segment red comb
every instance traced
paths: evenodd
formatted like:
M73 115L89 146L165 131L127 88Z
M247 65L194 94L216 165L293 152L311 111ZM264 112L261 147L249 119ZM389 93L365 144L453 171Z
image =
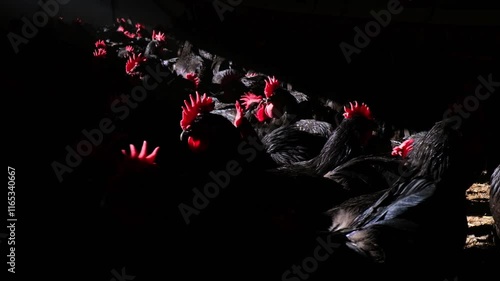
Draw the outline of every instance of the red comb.
M214 109L214 105L213 101L211 97L207 97L204 93L202 97L197 91L195 99L192 94L190 97L190 104L186 99L184 102L185 106L182 106L182 118L180 122L180 127L184 130L188 129L191 123L196 117L199 113L204 112L209 112Z
M234 121L234 125L235 127L239 127L241 124L243 120L242 121L244 114L244 108L240 105L239 101L236 101L235 104L236 112Z
M254 114L259 122L264 122L269 117L266 114L266 106L265 108L264 104L260 104L255 113L256 114Z
M394 147L391 153L392 156L398 156L398 155L404 158L406 158L408 155L411 150L412 152L414 140L412 139L408 139L403 142L398 146Z
M157 32L154 30L153 29L152 36L152 40L159 41L163 42L164 40L165 42L166 38L165 34L161 32Z
M106 45L104 41L103 40L99 40L95 42L95 47L99 49L100 48L101 48L105 49L106 47Z
M134 47L129 45L125 47L125 50L128 52L134 52Z
M136 29L140 30L141 29L145 29L145 25L144 25L140 23L136 23L135 25Z
M273 76L274 77L268 77L269 80L265 80L265 84L264 93L267 98L269 98L273 95L275 90L280 86L280 82Z
M259 74L255 72L248 72L244 75L248 78L250 78L258 76Z
M128 32L130 31L125 30L123 33L124 35L131 39L133 39L137 36L136 35L135 33Z
M147 141L144 141L141 150L138 155L135 146L132 144L130 144L130 155L128 155L131 159L137 159L144 162L151 164L155 164L155 160L159 150L159 147L156 147L151 154L147 155ZM126 151L127 150L122 150L122 154L127 155Z
M123 26L119 26L117 29L117 32L124 32L124 30L125 30Z
M107 52L105 49L101 48L94 50L93 55L95 57L104 58L106 56Z
M263 97L261 96L256 95L250 92L247 92L249 93L245 93L240 99L242 100L242 105L243 105L245 109L247 109L254 103L260 103L263 99Z
M195 88L197 89L200 83L200 80L197 74L195 73L189 73L187 74L186 75L186 79L191 81L195 84Z
M344 109L345 113L343 114L344 118L348 119L353 117L353 116L358 114L363 116L368 119L373 119L371 115L371 112L369 108L366 104L362 103L360 106L356 100L354 103L350 102L350 108L348 108L344 106Z
M134 73L137 67L142 63L146 61L146 58L142 56L142 54L141 53L136 56L133 52L127 61L125 67L126 73L130 75L134 75L136 73Z

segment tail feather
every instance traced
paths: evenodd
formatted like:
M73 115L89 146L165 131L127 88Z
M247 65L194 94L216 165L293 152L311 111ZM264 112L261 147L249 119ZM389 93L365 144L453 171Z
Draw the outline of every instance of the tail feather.
M347 247L363 257L368 257L373 263L382 263L386 262L386 251L399 252L398 247L403 244L407 245L418 232L420 218L418 209L430 199L435 191L435 185L430 182L423 179L415 179L406 184L397 186L384 192L378 200L373 204L365 209L366 210L357 216L356 208L352 207L348 208L339 208L331 210L332 220L332 225L330 229L334 235L344 235L346 240L345 244ZM398 239L401 243L397 243Z
M359 216L355 223L355 227L360 228L373 224L382 220L392 219L409 215L414 212L411 210L415 209L426 201L430 199L436 190L436 186L432 183L424 179L420 178L411 181L407 184L401 184L389 190L372 206Z

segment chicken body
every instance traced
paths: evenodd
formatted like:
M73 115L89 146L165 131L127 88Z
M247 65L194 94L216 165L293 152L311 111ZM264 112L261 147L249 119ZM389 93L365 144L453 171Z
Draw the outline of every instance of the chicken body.
M432 129L415 144L413 157L407 161L409 173L399 179L387 190L349 200L331 210L332 224L329 238L338 242L339 246L333 258L318 277L330 276L334 279L363 279L376 280L380 278L392 280L411 280L432 279L441 280L455 276L460 270L461 255L465 241L467 227L465 213L465 196L464 192L471 183L470 171L464 155L466 147L460 133L452 127L452 122L446 120L437 123ZM362 272L342 271L343 266L353 262L366 264L366 270ZM415 272L414 268L425 268L429 270Z
M330 171L351 159L364 153L363 146L367 144L372 135L372 132L376 126L374 122L362 116L355 116L352 118L343 120L330 136L321 150L319 155L308 161L300 162L280 168L281 170L293 173L299 172L323 176Z

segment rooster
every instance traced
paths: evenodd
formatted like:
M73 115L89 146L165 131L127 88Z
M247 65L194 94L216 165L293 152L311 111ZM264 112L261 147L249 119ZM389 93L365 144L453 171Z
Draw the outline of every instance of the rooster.
M413 146L415 142L417 142L423 137L427 134L427 131L421 131L414 134L413 134L406 138L401 141L395 140L391 140L391 144L392 148L391 155L397 157L407 158L410 157L411 151L413 150Z
M444 120L436 123L421 139L415 141L411 157L407 161L409 173L397 181L372 204L359 200L361 207L355 208L353 203L342 211L336 210L332 219L334 223L329 239L339 242L339 248L335 255L332 266L341 269L343 263L362 262L366 265L366 270L359 275L355 272L334 271L327 273L340 278L395 279L418 279L435 278L442 280L455 276L460 265L460 256L464 245L467 228L465 212L465 191L473 181L474 176L470 169L466 153L468 146L461 132L457 130L451 120ZM414 268L425 268L429 270L416 272ZM359 215L360 208L365 210ZM445 235L445 239L436 239Z
M109 188L102 202L102 206L109 210L113 216L117 216L121 222L126 224L133 223L143 223L144 215L145 207L151 204L147 196L142 198L142 195L147 194L147 189L152 189L157 186L160 173L159 167L155 161L160 148L158 146L148 154L148 144L145 140L139 153L134 145L130 143L130 152L122 150L123 157L119 164L115 175L112 177L107 185ZM146 186L146 190L142 189Z
M190 100L185 100L185 104L182 108L182 119L180 123L182 132L180 137L181 141L190 152L185 156L193 159L186 162L191 164L186 169L195 173L200 173L206 176L210 170L226 169L226 164L232 160L250 164L250 167L262 170L274 166L271 160L267 157L260 141L256 136L249 135L244 137L238 128L227 118L220 114L216 114L212 113L215 107L214 100L205 94L201 96L197 91L195 95L190 95Z
M163 60L168 59L167 54L167 52L165 48L166 36L163 32L153 30L152 36L151 40L147 45L144 52L145 57L149 59L161 59Z
M210 113L214 108L214 103L212 99L205 94L201 95L197 92L195 96L190 95L190 101L185 100L185 106L182 107L182 112L181 129L182 127L181 141L186 141L190 150L196 153L205 153L215 149L218 152L226 150L227 151L235 150L240 137L239 133L229 120L220 115Z
M364 155L356 157L341 165L323 176L338 183L349 193L351 198L339 205L328 211L328 214L334 218L330 230L335 230L345 226L346 221L351 221L373 204L388 190L398 181L405 177L409 176L410 171L405 163L413 149L413 144L416 138L409 138L399 145L394 147L390 156L386 155ZM348 218L343 217L348 216Z
M240 80L244 86L248 89L249 92L254 93L262 93L265 87L265 82L268 77L267 75L250 70L245 73L245 74Z
M207 64L206 60L197 53L194 46L189 41L185 41L181 48L178 52L179 54L175 63L173 66L173 69L177 75L186 78L188 74L196 74L202 84L205 80L210 81L211 77L210 69Z
M289 165L295 163L309 160L317 156L326 142L328 137L318 134L313 134L303 131L298 128L298 122L287 126L283 126L276 129L262 138L262 142L266 149L266 151L276 163L278 166Z
M318 155L318 154L328 138L333 132L333 128L331 124L320 121L303 119L288 125L284 125L272 131L264 136L260 140L265 148L266 153L272 158L275 163L279 166L308 160ZM252 136L256 138L260 138L254 128L245 116L244 109L237 100L235 106L236 112L234 118L234 124L240 131L243 137Z
M186 100L183 107L181 125L182 131L181 138L187 149L186 152L188 176L184 177L183 184L190 194L193 187L202 189L215 181L210 175L229 174L226 169L228 163L238 163L239 173L221 178L227 183L199 214L192 221L186 236L182 241L188 244L190 264L194 264L201 269L204 275L210 278L226 278L233 277L244 269L257 253L268 250L268 255L265 269L255 271L251 276L257 278L266 272L276 270L270 261L282 259L294 251L303 237L312 237L317 230L325 228L328 224L328 217L321 215L334 204L345 198L343 189L326 179L307 175L285 175L269 172L269 166L274 167L274 163L269 163L265 147L261 152L255 144L253 154L246 154L252 139L259 141L255 134L245 135L241 129L223 116L212 113L215 104L212 98L197 93ZM217 270L216 263L228 266L226 271ZM182 202L189 204L193 194ZM216 259L212 254L215 250L220 254ZM236 107L242 108L237 101Z
M130 144L128 149L123 149L116 173L109 181L105 196L102 202L101 228L103 232L99 239L103 249L102 254L105 262L131 264L127 269L149 279L159 274L155 268L159 268L161 259L145 257L144 253L145 249L150 249L160 250L170 257L183 257L184 262L189 259L189 254L191 233L178 212L178 206L183 194L190 190L184 185L178 186L172 183L179 181L189 184L190 183L183 174L178 172L177 167L162 170L159 147L149 149L150 142L144 141L140 150L134 144ZM144 233L148 233L148 239L139 239ZM178 268L182 268L183 264L174 262ZM147 250L146 253L154 253Z
M264 79L265 85L263 89L259 87L258 92L248 92L241 97L242 104L246 111L246 116L252 124L261 138L268 133L284 124L288 124L300 119L299 105L297 100L288 90L281 88L281 82L274 77L268 77L265 81ZM259 94L263 92L264 95Z
M329 215L335 218L332 224L331 230L337 229L363 212L370 205L374 203L402 177L406 177L410 172L406 165L406 161L413 149L414 138L409 138L399 145L394 147L390 156L386 155L363 155L356 157L341 165L340 165L323 176L338 183L349 193L351 198L339 205L328 211ZM350 219L343 218L343 215L349 216Z
M318 154L321 148L333 132L333 126L329 123L312 119L304 119L301 117L311 115L306 112L302 112L300 106L308 98L303 94L296 91L289 92L281 87L281 82L274 77L267 77L264 81L264 96L259 95L249 92L242 96L241 100L245 110L244 116L249 122L255 130L258 136L262 141L270 150L268 151L280 165L293 163L310 159ZM257 73L256 76L250 75L248 78L260 77Z
M298 172L323 176L330 171L351 159L364 153L364 148L372 137L376 126L369 107L365 104L359 104L356 102L351 104L350 108L345 107L344 120L335 129L321 150L319 155L308 161L300 162L280 168L280 170L292 173Z

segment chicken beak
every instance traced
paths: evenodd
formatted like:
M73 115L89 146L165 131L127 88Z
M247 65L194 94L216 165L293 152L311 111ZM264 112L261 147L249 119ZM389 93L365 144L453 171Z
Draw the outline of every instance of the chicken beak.
M181 134L180 135L180 140L181 142L186 141L189 135L188 131L183 130Z

